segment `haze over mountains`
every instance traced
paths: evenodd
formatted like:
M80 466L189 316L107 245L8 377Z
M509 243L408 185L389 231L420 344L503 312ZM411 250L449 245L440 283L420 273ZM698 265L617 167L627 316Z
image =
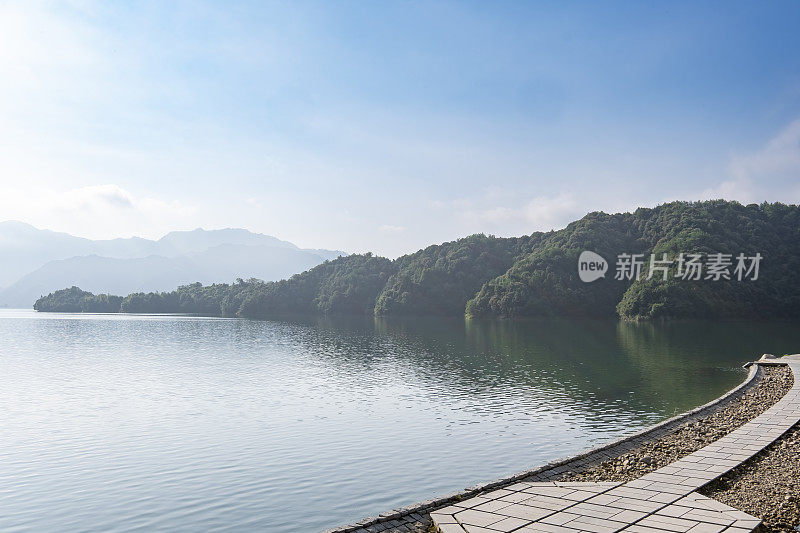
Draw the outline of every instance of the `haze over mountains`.
M199 281L203 283L230 282L239 277L278 280L309 269L327 260L346 254L340 251L302 249L291 243L271 236L238 229L174 231L157 240L150 240L136 237L107 240L92 240L48 230L42 230L21 222L7 221L0 224L0 307L30 307L38 297L67 286L77 285L97 293L127 294L132 292L170 290L179 285Z

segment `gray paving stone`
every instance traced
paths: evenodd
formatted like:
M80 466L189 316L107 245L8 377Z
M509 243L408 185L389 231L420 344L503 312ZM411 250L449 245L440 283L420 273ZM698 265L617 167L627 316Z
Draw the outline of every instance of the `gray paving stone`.
M581 531L643 533L687 532L696 533L731 533L751 531L760 525L760 520L695 492L699 488L750 458L779 437L800 419L800 377L789 392L765 412L717 441L639 479L623 484L611 482L559 482L547 481L575 466L561 465L521 481L434 512L430 516L442 533L477 533L508 531L527 533L576 533ZM601 450L582 459L578 464L591 464L619 455L620 450L633 449L644 436L618 446L615 451ZM795 376L800 376L800 360L788 362Z
M473 509L467 509L459 512L454 515L455 518L459 523L478 526L487 526L501 520L507 516L481 511L477 511Z

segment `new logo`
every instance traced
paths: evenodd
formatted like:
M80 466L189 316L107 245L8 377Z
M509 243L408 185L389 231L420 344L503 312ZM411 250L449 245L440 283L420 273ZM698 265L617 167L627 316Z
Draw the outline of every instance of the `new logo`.
M583 251L580 255L578 261L578 271L581 281L586 282L591 282L605 276L608 269L608 263L603 257L596 253L591 251Z

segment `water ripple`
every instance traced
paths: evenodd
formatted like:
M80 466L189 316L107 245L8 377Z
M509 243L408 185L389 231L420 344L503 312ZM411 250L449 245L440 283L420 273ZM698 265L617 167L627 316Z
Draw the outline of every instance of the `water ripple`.
M251 321L172 316L43 315L25 311L0 311L0 402L3 436L0 446L0 531L314 531L524 469L605 441L711 399L742 379L736 367L758 351L782 352L800 343L800 334L794 325L719 326L649 327L594 321L471 324L458 321L309 320L305 322Z

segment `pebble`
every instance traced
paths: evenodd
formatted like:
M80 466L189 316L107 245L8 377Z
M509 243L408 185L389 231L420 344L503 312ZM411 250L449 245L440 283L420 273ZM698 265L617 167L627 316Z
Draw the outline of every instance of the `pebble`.
M777 402L792 387L793 379L791 371L785 367L766 367L763 378L739 398L722 404L713 412L679 426L675 431L656 440L647 442L638 449L579 472L564 474L559 481L631 481L670 463L711 443L757 416ZM800 523L800 427L795 427L768 448L743 465L728 473L702 490L703 494L750 514L761 517L768 531L800 531L797 527Z

